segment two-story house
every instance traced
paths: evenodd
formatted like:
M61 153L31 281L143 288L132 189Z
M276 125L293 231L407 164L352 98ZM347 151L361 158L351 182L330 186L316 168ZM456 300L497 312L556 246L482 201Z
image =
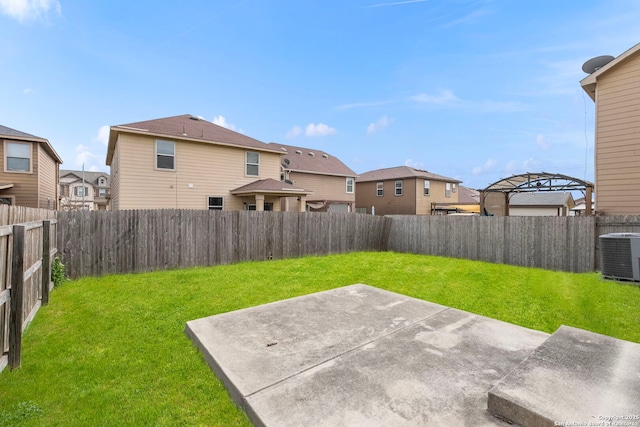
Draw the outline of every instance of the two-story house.
M603 57L595 58L597 67L586 71L592 73L580 82L582 87L595 103L595 210L602 215L617 215L640 214L640 43L613 59ZM605 60L597 64L599 58Z
M406 166L378 169L364 173L356 178L356 207L365 208L367 213L378 215L390 215L394 214L407 215L428 215L440 213L437 208L439 204L458 203L458 186L462 181Z
M356 174L339 159L321 150L281 144L272 142L268 144L281 152L281 180L292 183L293 185L313 191L313 195L307 198L307 210L321 212L355 212L355 180ZM284 200L283 210L299 210L299 203L294 196Z
M72 170L60 170L60 197L59 210L109 210L109 199L110 195L109 186L109 174L102 172L92 172Z
M59 165L63 162L48 140L0 125L0 145L2 164L0 171L0 203L5 204L48 209L57 209L58 195Z
M165 208L231 210L281 210L281 200L290 197L300 198L298 210L306 210L306 199L312 192L296 185L281 181L281 150L253 138L214 124L198 116L184 115L126 124L111 127L106 162L111 168L111 209L156 209Z

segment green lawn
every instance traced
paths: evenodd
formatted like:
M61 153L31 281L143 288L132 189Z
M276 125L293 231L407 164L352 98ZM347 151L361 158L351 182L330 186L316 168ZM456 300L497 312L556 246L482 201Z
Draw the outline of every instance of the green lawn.
M184 333L185 321L356 283L363 283L550 333L565 324L640 343L640 287L602 280L598 274L571 274L438 257L389 253L355 253L342 255L238 264L218 267L83 279L66 283L51 294L51 303L40 311L24 335L22 367L12 372L7 369L0 375L0 425L131 426L251 425L241 411L236 408L199 353Z

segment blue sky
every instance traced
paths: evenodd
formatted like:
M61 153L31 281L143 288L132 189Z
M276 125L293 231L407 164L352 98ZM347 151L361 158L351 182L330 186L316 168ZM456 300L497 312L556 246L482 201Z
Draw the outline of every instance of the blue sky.
M640 41L640 1L514 1L419 0L287 1L134 1L0 0L0 124L48 139L64 160L63 169L108 170L105 160L108 126L183 114L198 115L265 142L278 142L323 150L334 155L358 173L383 167L408 165L461 180L465 186L480 188L512 174L544 171L593 180L594 105L580 87L582 64L591 57L607 54L617 56Z

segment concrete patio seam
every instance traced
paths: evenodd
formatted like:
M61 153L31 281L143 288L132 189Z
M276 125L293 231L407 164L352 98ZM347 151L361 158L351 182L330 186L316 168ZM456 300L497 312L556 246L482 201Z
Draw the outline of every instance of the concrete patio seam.
M425 317L410 324L392 331L386 334L345 351L319 363L304 369L279 380L267 386L257 390L244 396L247 399L259 393L274 387L288 380L301 374L317 368L334 360L356 351L372 343L374 343L414 326L419 323L451 310L451 307L445 307L444 309Z

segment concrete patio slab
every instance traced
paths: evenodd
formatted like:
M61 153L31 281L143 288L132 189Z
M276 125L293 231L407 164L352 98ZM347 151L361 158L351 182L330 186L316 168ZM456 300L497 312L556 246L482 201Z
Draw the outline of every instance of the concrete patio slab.
M640 427L640 344L633 343L563 325L511 373L490 390L488 403L490 411L504 419L526 427L567 426L571 425L598 426L615 425Z
M187 322L186 333L201 350L210 366L227 387L233 400L244 409L254 424L267 426L336 425L395 426L437 425L456 426L508 426L487 411L488 390L513 369L547 338L546 334L364 285L354 285L345 287Z

